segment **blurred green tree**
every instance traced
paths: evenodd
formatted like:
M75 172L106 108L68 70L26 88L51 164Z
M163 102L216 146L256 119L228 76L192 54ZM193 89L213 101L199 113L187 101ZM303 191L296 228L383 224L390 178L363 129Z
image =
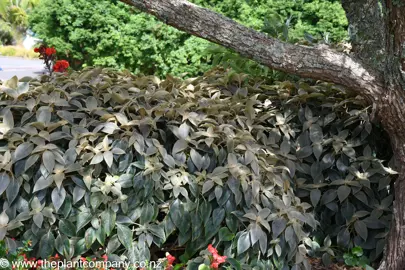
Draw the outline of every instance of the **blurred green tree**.
M69 59L74 68L91 65L99 65L117 68L124 68L136 72L161 75L169 73L177 75L185 73L189 75L195 75L209 69L212 60L206 50L211 44L204 40L190 36L160 22L148 15L143 14L120 3L116 3L106 0L74 0L42 0L30 18L30 23L34 32L49 45L55 46L61 57ZM343 10L337 1L317 0L310 2L302 0L293 1L269 0L229 0L221 1L193 0L197 4L214 9L247 25L263 31L269 32L265 22L276 18L284 24L289 21L289 40L296 41L303 38L305 32L315 36L323 37L329 31L329 39L333 41L340 41L346 37L346 18Z

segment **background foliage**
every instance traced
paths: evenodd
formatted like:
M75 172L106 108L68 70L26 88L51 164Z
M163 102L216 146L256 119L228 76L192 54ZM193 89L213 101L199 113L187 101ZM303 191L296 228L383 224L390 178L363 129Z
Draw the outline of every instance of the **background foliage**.
M59 53L61 58L68 58L74 67L85 65L99 65L118 68L125 68L137 73L164 75L168 73L179 75L186 72L190 75L195 75L207 70L210 66L212 53L207 51L210 43L201 39L193 37L172 28L157 20L152 17L136 11L121 3L115 3L105 0L99 1L43 0L30 18L31 26L38 36L50 45L55 46ZM282 28L289 20L289 39L294 42L303 38L305 32L318 37L329 31L329 41L340 41L346 37L346 20L344 12L338 1L317 0L313 1L288 1L274 0L250 1L242 0L208 1L195 0L193 2L216 10L247 25L269 33L273 35L275 24Z
M326 264L332 258L341 256L347 248L360 245L376 258L381 252L391 215L392 197L389 193L390 175L395 173L379 158L391 156L378 148L385 137L371 123L363 102L330 84L286 81L266 84L263 80L230 71L213 70L198 78L184 80L168 77L162 81L152 76L143 77L105 69L88 69L66 76L62 74L49 81L17 82L16 78L2 84L0 100L2 122L0 126L1 139L0 172L0 240L4 238L10 249L16 248L21 240L32 240L37 257L47 258L56 251L69 259L84 254L108 253L110 259L119 260L122 254L131 261L151 259L165 251L177 254L194 269L204 260L207 244L214 243L236 268L248 269L255 265L270 269L309 269L304 255L322 255Z
M8 45L19 42L22 40L26 30L28 26L28 15L33 8L39 3L39 0L0 0L0 41L1 45Z

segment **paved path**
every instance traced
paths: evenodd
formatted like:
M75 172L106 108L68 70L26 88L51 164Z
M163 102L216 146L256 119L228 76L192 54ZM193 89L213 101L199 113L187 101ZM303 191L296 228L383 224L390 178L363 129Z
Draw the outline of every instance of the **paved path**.
M43 60L35 60L13 57L0 57L0 80L5 80L9 79L14 76L21 78L25 76L35 77L43 73L44 69Z

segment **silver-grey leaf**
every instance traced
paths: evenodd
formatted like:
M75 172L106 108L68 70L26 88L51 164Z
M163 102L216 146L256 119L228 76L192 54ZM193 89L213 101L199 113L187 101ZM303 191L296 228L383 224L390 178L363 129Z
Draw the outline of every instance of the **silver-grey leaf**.
M51 196L52 202L55 208L56 213L62 205L65 200L66 196L66 192L64 188L59 189L56 187L55 187L52 192Z

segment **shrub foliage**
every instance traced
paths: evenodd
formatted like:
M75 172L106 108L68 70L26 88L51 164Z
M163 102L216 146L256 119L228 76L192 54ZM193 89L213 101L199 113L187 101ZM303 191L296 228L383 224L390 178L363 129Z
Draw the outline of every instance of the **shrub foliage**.
M248 264L273 269L308 269L306 251L317 252L316 240L325 242L321 250L334 255L330 239L344 247L360 245L379 254L380 241L387 229L392 200L387 194L391 171L375 156L377 149L370 135L372 126L366 109L362 109L362 101L349 96L332 85L321 83L313 85L303 82L280 82L269 85L242 74L213 70L201 77L183 80L168 76L164 81L150 75L143 77L101 68L89 69L66 76L61 74L25 83L14 78L1 85L0 104L3 121L1 127L0 236L12 250L19 243L12 238L31 240L38 257L46 258L56 251L68 259L84 254L105 252L116 261L122 254L132 262L153 259L157 250L181 250L183 261L189 261L189 269L194 269L202 262L206 246L212 242L229 258L228 262L238 268L248 269ZM312 233L316 229L320 236Z
M5 22L1 20L0 21L0 39L1 45L11 44L13 40L13 30L10 25Z

